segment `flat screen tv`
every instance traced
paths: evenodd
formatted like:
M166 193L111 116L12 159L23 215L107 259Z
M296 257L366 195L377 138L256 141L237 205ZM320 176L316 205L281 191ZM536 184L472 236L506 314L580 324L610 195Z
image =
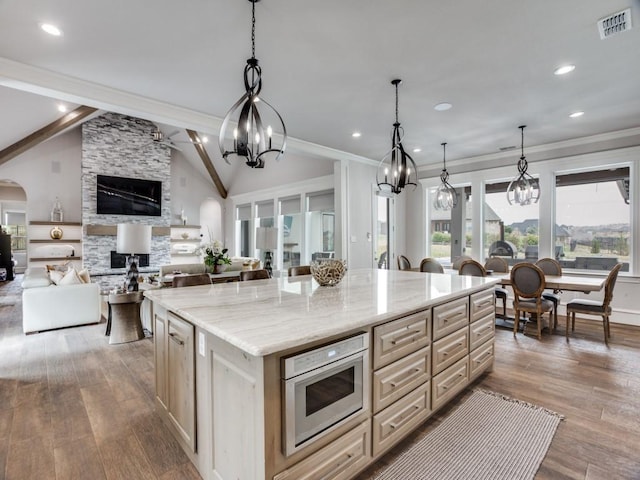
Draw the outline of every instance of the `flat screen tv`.
M97 175L97 202L96 209L98 214L138 215L155 216L161 216L162 182L157 181L101 175Z

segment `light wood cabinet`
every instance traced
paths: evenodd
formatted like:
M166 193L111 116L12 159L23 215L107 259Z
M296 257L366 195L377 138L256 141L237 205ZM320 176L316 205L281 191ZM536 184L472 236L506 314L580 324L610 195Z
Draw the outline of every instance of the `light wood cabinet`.
M437 340L467 325L469 321L469 297L465 297L440 305L433 307L433 339Z
M426 347L406 357L378 370L373 373L373 410L375 414L417 387L423 384L431 378L431 347Z
M192 452L196 452L195 369L195 343L194 326L178 317L172 313L156 306L154 310L154 338L156 369L156 392L157 402L177 435Z
M470 334L469 333L470 349L471 351L480 346L488 340L494 337L495 331L495 317L493 312L482 319L471 324L469 328Z
M433 343L433 371L434 375L440 373L446 368L465 356L469 353L469 333L468 328L463 328Z
M494 314L495 308L495 294L493 290L487 290L470 295L470 323L483 318L490 314Z
M470 381L476 378L490 367L494 360L495 354L493 336L492 340L483 345L482 347L475 350L469 355L469 369Z
M426 310L374 327L374 336L373 365L374 369L380 368L391 363L396 360L425 346L430 343L430 324L431 314L430 310Z
M431 413L431 403L430 382L427 382L388 408L379 413L373 417L373 455L377 456L388 449L395 443L412 431L424 421Z
M319 479L346 480L351 478L371 461L371 443L370 438L371 422L367 420L338 439L300 462L273 477L273 480L314 480Z
M434 410L444 405L467 385L469 378L469 366L468 357L466 357L432 378L432 407Z

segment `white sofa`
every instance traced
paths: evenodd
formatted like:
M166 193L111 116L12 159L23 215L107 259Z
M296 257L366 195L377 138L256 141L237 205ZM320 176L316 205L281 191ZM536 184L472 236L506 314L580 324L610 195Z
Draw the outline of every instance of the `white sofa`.
M59 328L100 322L101 318L100 299L100 286L96 283L57 286L51 282L45 267L31 267L26 270L22 282L23 329L24 333L36 332Z

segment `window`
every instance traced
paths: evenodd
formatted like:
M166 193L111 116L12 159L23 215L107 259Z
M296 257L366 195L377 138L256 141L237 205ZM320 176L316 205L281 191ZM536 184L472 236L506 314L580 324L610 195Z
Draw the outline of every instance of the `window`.
M436 192L435 188L429 190L428 200L429 218L429 257L440 259L444 264L461 255L471 255L472 225L471 218L472 207L471 198L471 187L456 188L458 195L458 205L452 210L439 211L433 207Z
M246 257L250 257L250 229L251 209L251 205L243 205L236 208L236 237L237 241L236 250L240 252L240 256Z
M329 191L311 193L307 195L306 230L305 236L307 244L307 255L311 255L310 261L334 257L335 226L334 207L334 191Z
M302 235L303 233L303 217L301 214L301 200L299 194L298 196L290 197L279 200L280 208L280 216L279 220L282 230L282 244L281 248L282 254L282 269L287 269L292 266L297 266L301 265L301 247L303 243Z
M390 234L389 230L390 226L389 218L390 210L390 198L380 195L375 195L377 217L376 221L375 250L375 261L379 269L390 269L390 264L389 260Z
M631 209L629 203L629 167L620 167L611 169L556 175L555 234L555 256L565 268L593 270L609 270L618 262L624 262L623 270L629 271L631 238Z
M485 184L484 227L484 258L491 256L501 256L506 258L536 260L538 256L538 230L539 208L537 204L523 206L519 205L510 205L507 200L507 189L510 182L496 182Z

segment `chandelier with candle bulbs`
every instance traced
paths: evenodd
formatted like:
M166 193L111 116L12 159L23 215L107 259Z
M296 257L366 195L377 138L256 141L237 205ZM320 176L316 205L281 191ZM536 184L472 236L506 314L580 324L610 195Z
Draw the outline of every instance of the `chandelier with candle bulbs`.
M244 158L247 165L253 168L264 168L266 155L271 153L278 161L285 151L287 140L286 128L282 118L275 108L266 101L259 95L262 88L261 68L255 56L255 5L259 0L249 0L252 4L252 29L251 33L252 55L244 69L244 81L245 93L229 110L223 120L219 136L219 145L222 156L229 165L229 157L233 155ZM276 121L281 132L276 146L273 128L269 125L265 128L264 119L265 110ZM231 123L235 123L232 147L227 135L227 130ZM239 110L239 118L235 121L231 120L237 116ZM258 109L263 106L262 112Z
M521 130L521 156L517 164L518 172L518 176L510 182L507 191L507 199L510 205L518 204L523 206L538 202L540 195L539 181L527 173L528 164L524 155L524 129L526 125L518 126Z
M456 191L448 181L449 175L446 168L446 142L441 144L443 147L443 169L441 175L440 174L441 183L436 192L434 203L434 208L437 210L451 210L457 206L458 196Z
M398 86L402 81L399 79L395 79L390 83L395 86L395 121L392 132L392 148L383 158L380 163L376 175L377 186L380 190L398 194L408 185L417 186L417 169L414 161L410 155L406 152L402 144L402 140L404 135L404 131L398 119Z

